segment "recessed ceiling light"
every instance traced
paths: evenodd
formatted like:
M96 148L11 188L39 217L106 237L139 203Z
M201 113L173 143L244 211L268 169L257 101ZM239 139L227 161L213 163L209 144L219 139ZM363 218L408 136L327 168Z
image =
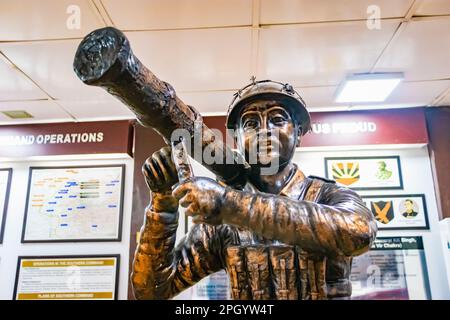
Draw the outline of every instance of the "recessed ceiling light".
M363 74L355 74L348 76L344 82L339 87L336 93L335 103L355 103L378 102L383 102L392 92L395 88L404 78L403 73L365 73Z
M27 112L23 110L12 110L10 111L2 111L3 114L12 119L27 119L34 118L32 115Z

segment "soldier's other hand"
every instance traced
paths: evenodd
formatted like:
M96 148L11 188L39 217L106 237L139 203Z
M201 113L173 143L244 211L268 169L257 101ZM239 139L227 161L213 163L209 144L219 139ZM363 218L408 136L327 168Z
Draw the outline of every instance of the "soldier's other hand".
M168 146L166 146L157 151L150 157L146 160L142 168L143 173L147 184L151 191L159 193L163 193L167 192L171 190L172 186L178 182L178 178L176 169L171 157L171 148Z
M225 188L215 181L209 178L203 177L192 177L177 185L173 190L172 195L179 200L179 204L186 209L185 214L193 217L193 223L205 223L213 225L218 225L222 223L221 211L223 206L222 204L225 193Z

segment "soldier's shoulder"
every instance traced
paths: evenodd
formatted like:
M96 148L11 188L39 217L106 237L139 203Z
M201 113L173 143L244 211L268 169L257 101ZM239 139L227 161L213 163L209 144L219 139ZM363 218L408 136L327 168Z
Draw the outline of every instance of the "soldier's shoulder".
M326 198L337 193L338 193L343 196L343 195L350 196L353 198L355 197L359 197L357 193L353 190L344 185L333 180L321 177L315 176L308 176L308 178L315 179L323 182L321 189L322 198Z
M313 175L309 175L308 178L313 179L320 180L326 183L336 184L336 181L331 179L329 179L322 177Z

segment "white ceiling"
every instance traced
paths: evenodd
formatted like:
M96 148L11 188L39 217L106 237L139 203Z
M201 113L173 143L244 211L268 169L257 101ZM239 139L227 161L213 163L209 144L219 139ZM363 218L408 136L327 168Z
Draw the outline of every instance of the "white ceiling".
M0 8L0 111L24 110L33 115L35 119L23 120L11 120L0 113L0 125L30 122L75 121L133 118L132 113L119 102L100 89L82 84L72 70L73 56L82 38L94 29L110 25L125 31L138 58L160 78L172 84L185 102L194 106L204 114L224 114L235 90L247 84L251 75L292 83L303 95L311 111L346 109L350 106L334 103L334 95L338 85L349 72L403 71L406 79L380 107L393 107L450 105L450 0L146 0L1 0ZM370 30L367 26L368 6L378 5L382 17L380 30ZM67 23L75 7L81 14L80 29L68 28Z
M310 24L290 25L263 27L260 32L258 63L258 78L271 78L289 82L296 86L311 86L338 85L348 72L364 72L369 70L386 45L400 21L383 21L381 30L368 30L365 21L358 21L323 24Z

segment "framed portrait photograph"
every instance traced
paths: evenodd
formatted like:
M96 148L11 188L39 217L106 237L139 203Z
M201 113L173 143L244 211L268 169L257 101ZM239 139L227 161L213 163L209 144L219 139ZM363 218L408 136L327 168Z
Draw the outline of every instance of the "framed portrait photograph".
M116 300L118 292L118 281L119 273L120 255L88 255L86 256L22 256L18 258L18 262L13 297L14 300Z
M378 190L403 189L403 185L400 161L400 156L385 156L383 157L329 157L325 158L325 173L326 177L355 190Z
M5 228L6 218L8 207L9 197L11 184L12 172L12 168L6 169L0 169L0 244L3 243L3 239Z
M33 242L119 241L121 241L124 189L125 165L109 165L107 166L58 167L34 167L30 168L26 208L24 219L22 237L22 243Z
M370 250L366 253L353 259L352 269L350 277L352 285L352 294L351 299L358 300L426 300L431 299L431 295L422 237L414 237L380 237L375 240Z
M429 230L429 225L426 201L424 194L410 194L408 195L382 195L362 196L363 201L373 214L377 222L379 230L392 229L392 230L413 229Z

